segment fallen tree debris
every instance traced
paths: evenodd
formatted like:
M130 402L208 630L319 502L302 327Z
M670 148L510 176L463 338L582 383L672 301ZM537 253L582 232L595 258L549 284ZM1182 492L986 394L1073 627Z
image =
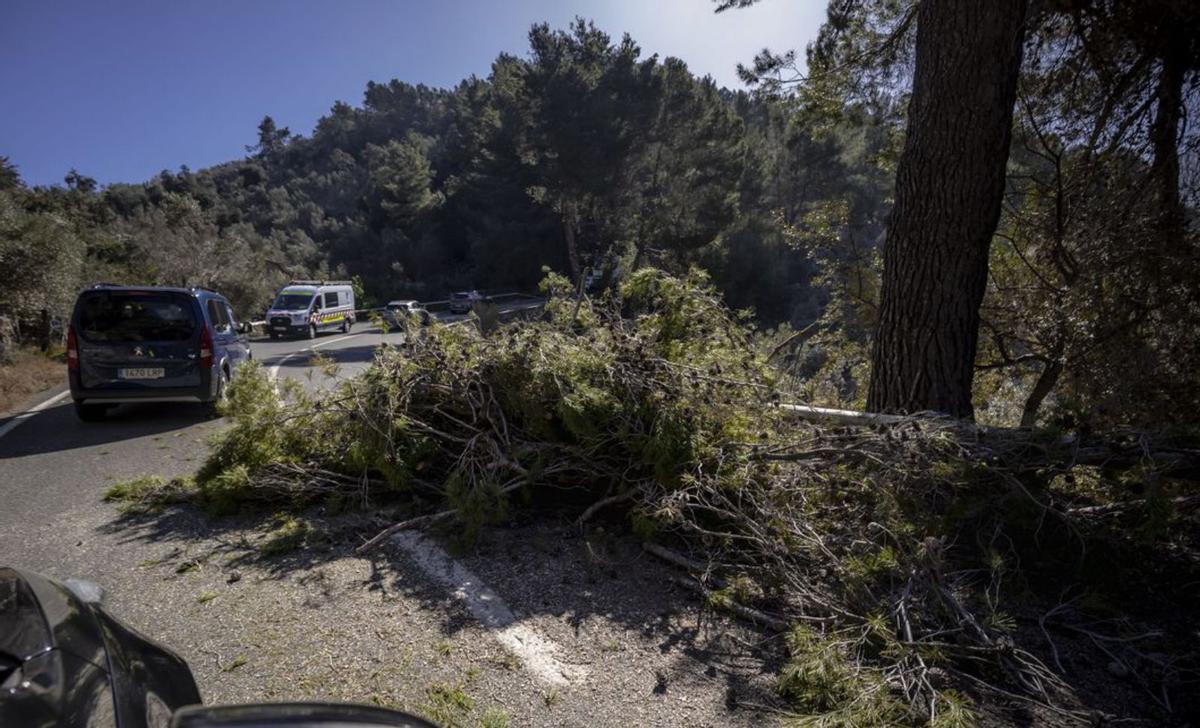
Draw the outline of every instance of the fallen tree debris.
M1053 478L1082 469L1134 468L1163 477L1189 472L1197 451L1188 442L1125 433L1108 442L1029 430L1004 431L940 417L898 417L784 404L777 375L748 332L696 274L684 280L645 270L624 281L618 298L580 308L567 281L548 278L545 320L502 325L485 333L466 327L431 326L380 352L370 370L318 399L294 390L279 397L264 378L247 372L230 389L230 420L196 481L201 497L275 507L332 499L362 507L400 503L406 516L358 546L363 554L402 531L452 523L456 537L467 538L523 507L567 511L581 524L600 517L629 525L652 554L687 571L679 583L718 607L786 635L787 653L779 690L800 709L819 710L833 723L918 722L963 709L952 671L976 671L1060 715L1077 715L1070 686L1016 632L1011 605L1023 563L1050 563L1042 525L1050 516L1082 544L1076 518L1093 504L1066 501L1048 492ZM841 680L816 699L807 683L819 673ZM687 556L663 544L679 544Z

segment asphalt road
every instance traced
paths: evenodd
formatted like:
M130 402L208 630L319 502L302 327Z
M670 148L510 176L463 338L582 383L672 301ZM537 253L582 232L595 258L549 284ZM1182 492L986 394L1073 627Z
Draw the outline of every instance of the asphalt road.
M162 403L118 406L100 423L83 423L76 418L68 396L27 419L0 439L0 562L21 566L59 577L86 576L103 583L104 562L79 557L96 504L109 484L144 475L176 476L192 473L204 456L207 437L221 426L220 420L210 419L199 405ZM326 334L314 340L253 341L253 357L268 367L278 367L279 376L297 378L314 387L321 385L322 376L310 376L309 356L304 353L313 347L340 363L341 374L347 376L367 366L379 342L402 340L402 334L381 335L373 326L359 324L350 335Z

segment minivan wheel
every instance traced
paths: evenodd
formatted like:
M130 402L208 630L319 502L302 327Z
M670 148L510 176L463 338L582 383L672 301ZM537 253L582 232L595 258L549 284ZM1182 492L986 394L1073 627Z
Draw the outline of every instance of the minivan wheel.
M105 405L87 404L79 401L74 401L74 407L76 415L81 421L88 422L95 422L104 421L107 408Z
M209 415L215 417L220 416L219 408L222 403L226 401L227 397L227 391L229 380L228 374L222 369L220 372L217 385L217 391L213 400L206 404L206 409Z

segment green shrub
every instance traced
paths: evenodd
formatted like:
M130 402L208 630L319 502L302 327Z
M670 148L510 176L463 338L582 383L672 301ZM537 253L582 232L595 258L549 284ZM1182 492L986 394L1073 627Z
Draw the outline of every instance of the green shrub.
M515 481L600 492L638 482L675 490L692 471L721 472L738 440L760 438L778 417L764 410L763 392L770 390L770 372L752 347L746 324L729 315L700 272L677 279L649 269L633 274L621 288L621 304L629 317L604 317L592 311L571 321L574 300L555 295L570 289L551 275L542 287L551 292L547 320L499 326L486 338L470 327L433 327L401 346L383 348L369 371L316 399L294 388L277 390L259 367L243 372L231 386L227 414L231 425L214 440L212 452L197 476L205 501L222 513L257 501L279 506L285 499L278 483L283 466L291 465L382 480L395 493L410 493L415 481L439 491L470 533L504 519ZM300 505L307 502L305 479L299 475L291 497Z

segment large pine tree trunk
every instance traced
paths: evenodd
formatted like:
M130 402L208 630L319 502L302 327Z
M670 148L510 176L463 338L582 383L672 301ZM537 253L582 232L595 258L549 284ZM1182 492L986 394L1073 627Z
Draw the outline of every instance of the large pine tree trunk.
M1185 216L1180 197L1179 181L1180 167L1178 150L1179 130L1183 117L1183 88L1187 69L1186 40L1173 38L1166 45L1156 89L1156 112L1150 133L1153 150L1153 161L1151 169L1152 182L1158 194L1160 243L1167 252L1176 253L1182 249L1185 224Z
M921 0L918 12L916 64L905 146L898 166L895 201L885 243L880 319L874 345L867 409L880 412L936 411L963 417L972 417L971 388L979 322L978 312L986 284L989 245L998 221L1004 186L1018 73L1020 69L1026 0Z

